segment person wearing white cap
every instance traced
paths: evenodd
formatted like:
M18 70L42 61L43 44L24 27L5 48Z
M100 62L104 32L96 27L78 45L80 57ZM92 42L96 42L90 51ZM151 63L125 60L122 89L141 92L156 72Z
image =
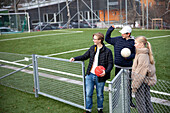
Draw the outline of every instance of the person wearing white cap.
M122 34L131 33L132 31L131 27L129 26L125 26L121 29L123 30L118 31Z
M115 72L115 77L121 69L129 69L130 71L129 78L131 78L131 68L133 64L133 60L135 57L135 43L134 39L131 35L132 29L130 26L125 26L119 31L121 34L121 36L113 37L111 37L111 33L115 28L113 24L112 26L110 26L106 33L105 37L105 41L110 44L114 46L114 56ZM121 54L121 50L124 48L129 48L131 52L131 55L128 57L123 57ZM115 106L114 104L115 108L117 106L120 88L120 84L119 83L116 87L117 90L115 94ZM128 85L130 90L129 89L130 99L130 106L134 108L136 108L136 106L132 103L132 99L131 84L131 80L130 80ZM116 102L117 100L117 104Z

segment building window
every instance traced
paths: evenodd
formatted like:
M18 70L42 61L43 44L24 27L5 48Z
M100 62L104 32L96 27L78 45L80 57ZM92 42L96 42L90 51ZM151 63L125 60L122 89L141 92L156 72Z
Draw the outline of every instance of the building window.
M99 11L94 11L95 15L94 13L93 16L94 14L93 19L98 20L99 20Z
M54 14L48 14L48 22L54 22Z
M47 14L47 13L43 15L43 18L44 22L51 23L63 22L63 14L61 13L57 15L56 14L56 13L51 14Z
M55 15L55 17L56 21L54 22L63 22L63 13L59 13L61 14Z
M51 14L44 14L43 17L43 22L52 23L62 22L63 20L63 15L61 14L56 15L55 13Z
M93 21L94 20L98 20L99 15L99 11L93 11L93 17L92 16L91 12L92 13L91 11L85 11L84 13L85 19L90 20L93 18Z

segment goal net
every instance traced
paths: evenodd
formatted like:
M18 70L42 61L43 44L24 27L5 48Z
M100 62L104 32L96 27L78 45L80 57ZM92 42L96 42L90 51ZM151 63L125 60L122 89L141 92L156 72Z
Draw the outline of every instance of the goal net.
M30 15L26 12L22 13L0 13L0 27L8 27L14 30L19 31L26 32L30 32L29 16Z

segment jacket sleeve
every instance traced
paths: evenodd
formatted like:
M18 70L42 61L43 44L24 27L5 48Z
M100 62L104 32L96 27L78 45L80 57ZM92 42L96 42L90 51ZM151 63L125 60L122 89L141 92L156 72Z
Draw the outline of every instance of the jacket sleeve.
M111 71L113 68L113 57L112 52L113 51L109 50L108 57L108 66L105 72L106 72L106 74L111 72Z
M84 54L80 56L74 57L75 61L83 61L88 59L89 57L90 59L90 48L89 50L84 53Z
M149 58L145 56L144 57L144 53L143 55L139 55L137 62L137 64L134 71L133 69L132 72L132 80L133 78L132 83L132 89L138 89L144 81L145 78L147 73L149 62Z
M115 43L114 38L111 38L111 34L114 29L112 26L110 26L106 33L105 37L105 41L110 44L114 45Z
M135 46L135 43L133 43L133 48L131 50L131 54L128 58L127 56L127 60L133 60L135 57L136 52L135 48L134 44Z

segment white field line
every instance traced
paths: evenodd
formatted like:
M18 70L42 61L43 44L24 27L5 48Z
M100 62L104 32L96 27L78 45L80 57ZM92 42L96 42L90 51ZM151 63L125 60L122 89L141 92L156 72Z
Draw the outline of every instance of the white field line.
M46 55L44 55L48 57L52 56L64 54L69 53L76 52L89 49L90 48L82 48L84 49L80 49L68 51L59 53L52 54Z
M46 55L45 56L49 57L63 54L71 53L85 50L90 49L88 48L83 48L81 49L73 50L59 53L57 53ZM146 38L149 39L147 40L160 38L169 37L170 35L166 35L165 36L161 36ZM13 61L15 62L26 61L24 60L25 59L21 60ZM106 44L106 46L109 46L111 44Z
M0 40L0 41L4 41L15 40L26 39L30 38L41 37L49 36L58 35L67 34L80 33L84 31L72 31L68 32L68 31L64 33L60 33L50 34L38 35L34 36L22 37L17 38L5 39Z
M62 74L76 77L81 78L83 77L80 75L78 75L70 73L60 71L54 70L49 69L45 68L38 67L38 69L43 70L50 72L52 72ZM27 65L19 63L7 61L5 60L0 60L0 62L2 62L6 63L20 66L25 66L23 67L27 66ZM30 68L33 68L33 66L30 66Z
M81 78L83 77L80 75L73 74L65 72L57 71L58 70L53 70L45 68L43 68L39 67L38 69L47 71L57 73L63 74L76 77ZM5 60L0 60L0 62L2 62L15 65L20 66L25 66L23 67L27 66L27 65L19 63L7 61ZM165 92L162 92L151 90L151 92L163 95L170 96L170 94ZM33 66L30 66L30 68L33 68Z
M44 55L48 57L52 56L64 54L75 52L81 51L89 49L90 48L83 48L81 49L73 50L59 53L57 53L46 55ZM106 44L106 46L109 46L111 44Z
M57 53L46 55L44 56L49 56L47 57L54 56L64 54L75 52L76 52L89 49L90 48L83 48L81 49L73 50L59 53ZM167 35L163 36L153 37L147 38L148 40L153 39L160 38L169 37L170 35ZM106 46L109 46L111 44L106 44Z
M153 90L150 90L150 92L163 95L170 96L170 94L165 92L161 92Z
M58 80L65 82L71 83L79 85L83 85L83 82L81 81L71 79L57 76L53 75L40 72L39 71L39 76L40 76L53 79ZM8 65L2 65L1 67L14 70L19 70L20 68ZM30 74L33 74L34 72L30 70L24 69L20 71L23 72Z
M159 38L170 37L170 35L166 35L164 36L160 36L147 38L148 40L153 39Z
M81 81L71 79L62 77L56 76L49 74L39 72L39 76L40 76L53 79L61 81L70 83L79 85L83 85L83 82ZM151 97L151 101L155 103L161 104L165 105L170 106L170 101L167 100L154 97ZM2 65L3 68L7 68L9 69L16 70L21 69L13 66L6 65ZM164 95L170 96L170 94L163 92L162 92L151 90L151 92L159 94ZM21 70L21 72L24 72L29 74L33 74L33 71L25 69ZM104 89L104 91L109 91L109 88L105 86ZM132 94L132 97L135 98L135 96L136 95Z
M158 98L154 97L151 97L151 102L152 102L164 105L169 106L170 106L170 101L168 100ZM132 97L135 98L135 94L132 94Z

